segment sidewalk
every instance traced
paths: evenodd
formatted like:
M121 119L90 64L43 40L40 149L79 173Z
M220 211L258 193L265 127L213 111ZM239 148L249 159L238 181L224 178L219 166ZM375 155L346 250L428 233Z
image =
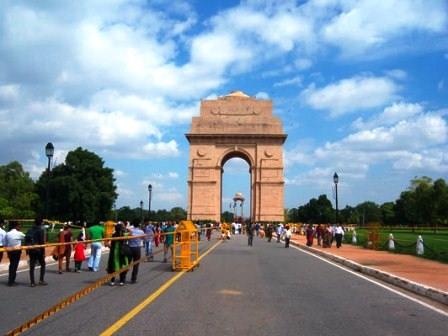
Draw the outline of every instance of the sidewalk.
M291 240L292 243L311 252L345 265L359 272L368 274L382 280L424 296L426 296L448 305L448 264L446 264L409 255L390 253L386 251L379 251L367 249L349 244L343 244L341 248L336 248L335 244L330 248L323 248L317 245L317 240L315 239L312 248L306 247L306 240L304 236L294 234Z

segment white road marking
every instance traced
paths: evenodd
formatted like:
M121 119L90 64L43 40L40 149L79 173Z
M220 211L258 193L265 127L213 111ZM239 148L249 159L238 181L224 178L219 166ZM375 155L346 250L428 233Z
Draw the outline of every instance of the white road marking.
M379 282L369 278L361 274L346 268L338 264L319 256L312 253L299 248L293 245L289 245L292 247L302 252L319 259L345 271L370 282L376 285L396 294L421 305L434 311L448 318L448 313L429 304L413 297L396 290L383 284Z

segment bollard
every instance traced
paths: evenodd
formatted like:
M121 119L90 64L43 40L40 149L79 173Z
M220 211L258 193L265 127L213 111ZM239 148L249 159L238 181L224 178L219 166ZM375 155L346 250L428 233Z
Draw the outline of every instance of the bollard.
M352 244L355 245L357 244L357 235L356 230L353 229L352 234Z
M422 255L424 254L424 250L423 239L421 235L419 235L417 239L416 247L416 251L417 255Z
M391 250L395 250L395 246L394 237L392 233L390 233L389 236L388 245L388 249Z

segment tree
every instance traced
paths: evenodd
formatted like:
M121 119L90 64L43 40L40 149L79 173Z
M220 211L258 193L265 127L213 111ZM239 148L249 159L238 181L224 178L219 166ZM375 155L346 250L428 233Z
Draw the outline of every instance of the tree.
M394 202L387 202L382 204L380 208L381 212L381 220L384 225L393 225L396 219L395 216L395 212L394 210L395 206Z
M328 223L334 221L335 219L334 211L331 203L328 199L326 195L320 195L318 199L312 198L306 205L298 207L297 214L298 219L302 222L313 223Z
M361 217L362 219L361 223L363 224L371 222L379 222L381 218L381 211L379 207L376 203L370 201L366 201L356 206L356 210Z
M232 212L228 211L224 211L221 216L221 221L226 223L230 223L234 221L233 220L234 214Z
M19 162L14 161L4 166L0 166L0 217L7 218L34 218L35 214L34 207L38 199L38 195L34 190L34 182L30 177L28 172L25 172Z
M64 164L56 166L50 174L47 171L42 174L37 183L37 189L41 199L45 200L46 183L49 181L50 194L49 205L50 203L49 217L64 220L95 222L101 220L105 220L110 213L113 204L117 196L115 182L112 169L104 167L104 161L94 153L79 147L75 150L68 153ZM40 212L44 208L41 205Z
M183 208L179 207L175 207L171 209L170 214L170 220L172 220L178 222L187 218L187 213Z

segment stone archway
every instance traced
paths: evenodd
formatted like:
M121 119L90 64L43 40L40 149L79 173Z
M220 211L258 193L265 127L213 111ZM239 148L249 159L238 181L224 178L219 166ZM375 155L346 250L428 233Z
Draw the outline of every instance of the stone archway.
M283 145L287 137L283 130L282 124L278 117L272 116L272 101L252 98L239 91L213 100L201 100L200 113L199 117L193 117L191 131L186 136L190 144L188 187L188 218L193 220L206 219L220 221L222 192L222 178L223 166L227 160L236 157L243 158L250 166L250 209L252 221L283 221L284 215Z

